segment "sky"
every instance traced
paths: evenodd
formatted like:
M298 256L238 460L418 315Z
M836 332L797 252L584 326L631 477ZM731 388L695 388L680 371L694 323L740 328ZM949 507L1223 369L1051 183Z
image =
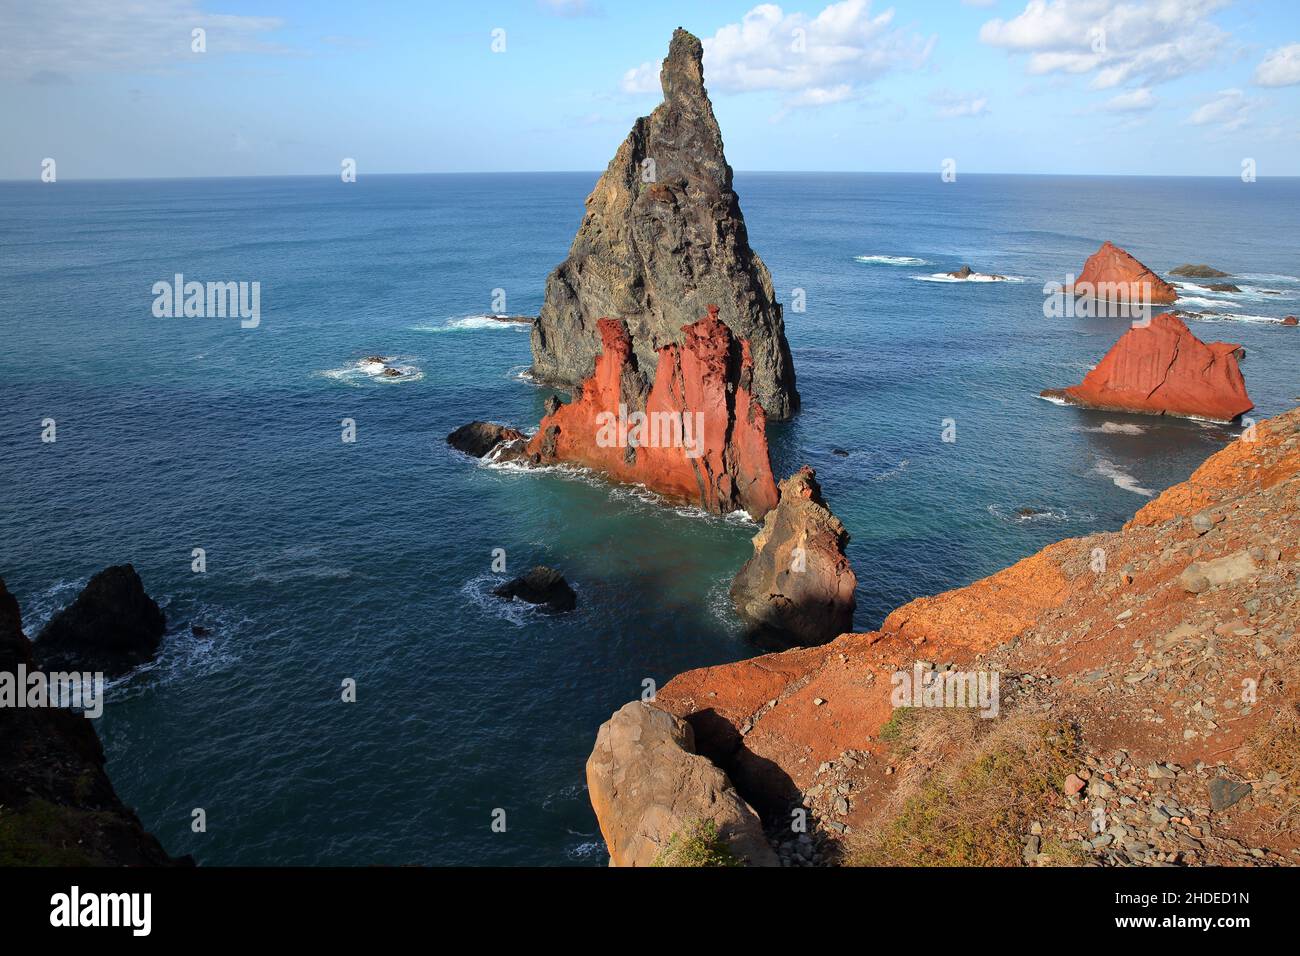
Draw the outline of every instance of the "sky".
M780 5L724 0L347 0L39 0L0 0L0 179L39 179L46 158L54 158L59 179L338 174L343 158L355 159L358 177L371 173L602 170L634 121L659 103L658 68L674 28L682 25L705 42L705 79L734 169L938 172L949 158L959 172L1238 176L1249 159L1260 176L1300 176L1300 0L842 0L798 0Z

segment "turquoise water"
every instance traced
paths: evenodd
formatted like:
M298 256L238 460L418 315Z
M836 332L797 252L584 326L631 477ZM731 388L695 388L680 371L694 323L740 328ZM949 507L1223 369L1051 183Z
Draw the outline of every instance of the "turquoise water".
M602 864L605 860L582 775L597 725L651 680L752 654L725 605L727 582L749 553L754 525L661 506L648 496L575 477L490 470L447 450L443 436L473 417L535 425L546 393L520 376L530 360L527 328L473 321L503 288L509 313L536 314L546 274L564 256L596 174L417 176L87 183L0 185L0 573L20 600L31 635L99 567L131 560L172 622L161 662L117 685L100 725L115 786L169 849L208 864ZM1043 318L1043 282L1062 279L1109 237L1161 272L1185 261L1214 263L1252 291L1188 307L1254 318L1191 324L1196 335L1245 344L1247 382L1261 418L1293 406L1300 332L1265 320L1300 311L1300 266L1294 255L1300 181L1019 177L737 174L752 242L770 266L786 316L804 409L796 421L769 428L777 473L811 463L851 534L862 629L908 598L965 584L1062 537L1118 527L1153 492L1181 479L1236 432L1226 427L1085 412L1040 401L1041 388L1076 383L1125 328L1121 320ZM191 279L261 282L261 326L242 330L234 319L154 319L152 285L179 272ZM543 561L561 568L579 593L579 611L553 619L490 599L494 549L504 548L511 573ZM926 281L964 263L1025 281L981 284ZM409 371L398 381L368 376L356 363L374 353ZM190 832L193 808L206 809L208 833ZM340 702L343 679L358 681L357 703ZM39 441L44 418L56 419L58 442ZM191 550L206 549L207 573L191 572ZM341 419L355 419L358 441L341 442ZM807 312L790 311L794 288L806 290ZM956 443L941 441L945 418L956 420ZM506 810L506 833L491 830L494 809ZM191 622L214 628L211 640L191 636Z

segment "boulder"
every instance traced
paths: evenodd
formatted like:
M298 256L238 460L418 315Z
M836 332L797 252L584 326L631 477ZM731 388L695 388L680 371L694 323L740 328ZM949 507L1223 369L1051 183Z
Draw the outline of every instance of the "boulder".
M1188 278L1222 278L1232 275L1204 264L1183 264L1170 270L1170 275Z
M1285 326L1295 326L1300 323L1300 322L1295 315L1288 315L1281 320L1281 324Z
M526 573L494 589L494 595L507 599L519 599L531 604L538 605L550 613L560 613L574 610L576 606L576 594L561 574L554 569L544 566L536 566Z
M1148 414L1201 418L1229 423L1253 408L1238 364L1245 354L1240 345L1219 342L1205 343L1194 336L1180 319L1167 313L1155 316L1148 325L1135 324L1117 342L1097 366L1087 373L1081 384L1064 389L1043 391L1043 396L1090 408Z
M1260 569L1247 551L1241 551L1215 559L1193 562L1180 574L1179 581L1188 593L1200 593L1212 587L1229 586L1250 580L1259 574Z
M474 421L458 428L447 436L446 441L453 448L477 458L483 458L501 443L525 439L523 433L509 427L489 422Z
M644 702L638 700L625 705L600 727L594 749L585 766L589 795L610 855L610 866L653 866L672 837L705 820L716 824L719 837L738 861L755 866L778 866L778 858L766 840L757 814L740 796L723 771L695 751L694 736L690 724Z
M726 514L741 509L759 519L776 505L777 493L768 454L765 415L752 393L753 364L748 342L736 339L719 317L719 309L710 305L707 316L680 330L681 343L660 348L652 385L642 370L626 323L608 318L599 321L602 348L593 373L570 403L557 406L543 418L526 451L532 463L543 464L566 462L582 465L623 483L641 484L671 500L684 501L709 512Z
M665 100L647 117L639 118L586 201L586 212L566 258L549 276L539 317L532 327L533 377L540 382L572 386L590 378L604 343L598 321L615 315L624 321L639 367L652 378L665 345L683 343L683 332L711 302L734 337L748 342L753 355L753 394L769 418L789 419L799 408L794 369L769 271L750 246L717 121L703 84L702 45L696 37L679 28L674 34L660 76Z
M39 634L35 652L43 667L101 672L110 677L121 675L152 659L158 651L166 626L164 613L146 593L140 578L131 564L108 567L93 576L71 605L56 613Z
M1242 292L1240 288L1234 284L1228 283L1213 283L1207 286L1210 291L1230 293L1237 293Z
M755 636L806 645L820 644L852 630L857 580L844 552L850 538L842 523L830 512L812 468L807 466L781 483L779 504L765 516L763 526L753 540L754 555L734 578L729 592L735 608Z
M1123 249L1107 240L1086 262L1071 291L1079 295L1088 295L1098 299L1118 302L1167 304L1176 301L1177 290Z

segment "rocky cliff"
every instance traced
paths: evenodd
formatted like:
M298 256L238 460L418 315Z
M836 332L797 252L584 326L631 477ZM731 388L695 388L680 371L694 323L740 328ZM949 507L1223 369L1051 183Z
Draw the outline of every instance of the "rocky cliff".
M1154 498L1123 530L1059 542L982 581L900 607L874 632L844 635L829 644L683 673L659 690L655 706L691 724L697 752L711 759L769 824L769 835L787 864L840 860L874 863L1176 865L1205 864L1279 865L1300 863L1300 760L1300 409L1265 422L1212 457L1187 481ZM946 704L942 689L980 678L994 690L983 711ZM791 809L805 808L816 822L811 848L790 831ZM596 806L608 833L622 809L616 801ZM899 691L938 686L938 698Z
M757 637L782 642L815 646L852 629L857 580L844 552L850 538L841 521L829 510L814 471L806 465L779 485L779 505L766 515L763 526L753 540L754 555L740 570L729 589L736 611Z
M712 513L728 513L741 509L760 519L777 503L777 492L769 461L764 412L752 394L753 364L748 342L735 338L712 306L706 317L680 329L681 344L665 344L658 352L652 385L642 367L626 325L620 321L602 318L598 324L602 345L592 375L577 389L571 404L553 403L524 452L535 464L574 463L590 467L620 482L642 484L668 498L692 503Z
M153 836L146 832L135 814L119 800L104 769L105 757L92 720L75 711L44 707L0 706L0 866L110 866L171 865L191 861L171 859ZM31 644L23 632L17 603L0 579L0 674L16 675L20 666L30 675L36 669Z
M586 201L586 211L567 258L548 277L543 305L532 331L533 374L540 382L575 386L589 377L604 342L597 322L606 315L624 321L641 370L653 376L663 347L683 342L682 331L710 304L717 304L721 319L738 339L748 341L753 357L753 393L769 417L785 420L798 410L799 398L780 305L776 301L769 272L749 243L718 125L703 83L702 46L697 38L679 28L674 34L660 76L665 101L647 117L639 118Z
M1239 366L1245 350L1233 343L1202 343L1179 318L1167 313L1154 317L1149 324L1130 327L1095 368L1088 372L1081 384L1061 390L1047 390L1042 395L1089 408L1231 421L1253 408Z
M597 812L613 866L652 866L661 860L671 841L702 820L714 824L723 844L738 862L764 867L778 863L754 811L741 799L722 771L695 751L693 732L689 723L637 700L624 706L600 728L595 747L586 767L590 797Z
M1082 293L1123 302L1146 302L1156 304L1170 304L1177 298L1177 290L1130 254L1109 241L1105 241L1098 251L1087 260L1076 281L1075 290Z

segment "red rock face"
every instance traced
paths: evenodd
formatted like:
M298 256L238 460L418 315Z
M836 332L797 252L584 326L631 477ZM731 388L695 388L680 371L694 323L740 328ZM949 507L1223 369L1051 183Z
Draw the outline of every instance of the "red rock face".
M1107 241L1086 262L1073 289L1080 294L1086 292L1096 297L1128 302L1149 302L1159 304L1173 303L1177 296L1177 290L1123 249Z
M1092 408L1230 421L1253 408L1237 361L1245 355L1240 345L1219 342L1203 343L1176 316L1166 313L1154 317L1149 325L1133 327L1125 333L1080 385L1042 393L1046 396L1063 398L1070 403Z
M684 342L659 349L654 381L648 389L635 359L628 330L621 321L602 317L597 325L603 345L593 373L572 402L543 418L526 454L541 463L569 462L590 467L622 483L640 483L670 499L689 502L716 514L742 509L757 519L777 505L777 491L768 456L764 411L751 394L752 364L748 341L736 340L711 306L707 317L682 329Z

